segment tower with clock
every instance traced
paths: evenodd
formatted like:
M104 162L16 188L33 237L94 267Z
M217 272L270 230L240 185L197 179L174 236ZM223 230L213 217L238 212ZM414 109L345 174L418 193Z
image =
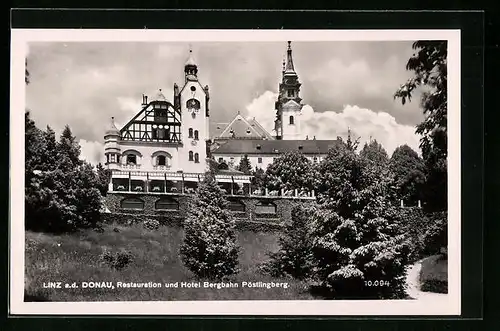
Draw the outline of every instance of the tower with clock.
M209 119L208 104L209 100L208 93L208 86L203 87L198 79L198 67L193 57L192 50L190 50L189 57L184 66L185 79L184 86L180 89L174 90L174 99L181 111L182 123L182 136L183 148L180 157L183 161L182 163L184 172L190 172L203 173L206 169L206 164L207 150L206 146L208 139L208 125Z
M281 140L296 140L301 139L300 120L303 105L299 94L301 85L294 67L292 55L291 43L289 40L288 43L286 61L283 62L282 81L279 86L279 92L278 99L275 104L276 115L275 124L276 139Z

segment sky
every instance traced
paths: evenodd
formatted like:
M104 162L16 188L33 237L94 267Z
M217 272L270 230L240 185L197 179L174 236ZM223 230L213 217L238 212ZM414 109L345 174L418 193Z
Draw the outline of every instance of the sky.
M59 134L67 123L82 145L82 158L94 164L103 160L103 135L113 115L118 125L123 125L141 110L142 94L153 96L161 88L164 95L172 102L174 82L181 86L184 81L184 64L191 46L198 66L198 76L202 85L210 87L210 121L212 126L217 123L228 122L239 112L246 117L254 117L273 135L274 106L281 77L282 62L286 52L287 42L205 42L201 43L101 42L30 42L27 56L30 83L26 88L26 105L39 128L49 125ZM415 125L422 121L423 117L417 97L403 106L400 101L393 99L394 92L413 74L404 68L413 52L410 41L292 42L293 60L302 85L300 94L303 99L302 134L319 139L334 139L338 136L346 138L349 128L354 137L359 137L361 144L370 139L375 139L381 143L390 155L398 145L407 144L417 151L419 138L415 133Z

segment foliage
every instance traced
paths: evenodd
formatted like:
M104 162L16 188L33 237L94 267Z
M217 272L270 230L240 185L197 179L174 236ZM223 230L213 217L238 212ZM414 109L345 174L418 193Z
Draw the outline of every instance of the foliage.
M400 232L396 221L397 211L391 186L392 176L387 167L375 166L371 160L359 155L347 144L341 144L330 150L326 158L321 162L319 171L321 182L318 202L322 205L311 215L312 223L313 252L317 265L317 276L322 285L332 291L336 297L383 298L400 298L405 296L405 269L409 262L410 251L405 236ZM384 286L366 286L365 281L377 281L383 281Z
M144 226L146 229L153 230L158 230L160 226L160 225L159 221L152 219L148 219L144 222Z
M240 160L240 162L237 168L237 170L238 170L248 175L249 174L250 174L252 169L250 161L247 154L245 154Z
M295 278L301 280L309 278L313 273L314 264L312 252L312 241L309 224L310 216L314 211L313 207L301 205L295 205L292 209L291 220L286 223L284 228L278 239L279 243L279 251L269 254L270 258L262 267L263 271L270 274L275 277L279 277L286 276Z
M406 100L410 101L413 93L420 88L424 89L420 102L425 118L417 127L416 132L422 135L420 145L428 174L424 192L425 208L429 211L442 211L447 209L447 41L416 41L413 45L415 53L408 61L406 69L414 72L414 77L411 78L396 91L393 98L400 98L404 105Z
M111 171L110 169L106 169L101 163L98 163L96 167L97 174L98 180L99 183L98 188L102 196L106 196L106 194L108 190L108 184L110 183L111 179Z
M304 188L308 190L314 189L316 175L315 177L313 164L301 153L297 151L288 152L275 159L273 163L268 166L265 175L265 184L269 190L300 190Z
M82 227L94 226L99 219L99 213L101 205L101 195L97 188L98 184L97 177L91 165L79 159L79 147L68 127L60 141L56 142L54 132L49 126L45 132L38 130L27 112L25 119L26 123L26 172L25 195L25 219L27 228L48 231L67 231Z
M187 218L184 222L185 236L181 251L182 259L185 265L196 275L201 278L214 279L221 279L238 272L238 257L239 249L236 242L235 220L227 209L228 204L221 189L215 181L214 177L207 173L204 180L199 186L189 205Z
M102 253L101 258L106 264L112 268L117 270L121 270L123 269L131 263L133 262L133 256L131 252L124 251L118 252L114 254L109 251L106 251Z
M416 206L419 200L422 200L422 192L424 188L425 180L425 165L423 161L413 149L407 145L402 145L395 149L390 160L390 168L395 176L395 184L398 197L404 201L405 205Z
M375 140L371 140L369 143L365 143L359 155L367 159L376 165L385 166L388 161L388 156L386 151L380 143Z
M436 254L440 253L442 248L447 248L448 245L447 238L448 233L447 229L448 225L448 217L447 212L436 212L428 215L429 221L429 226L426 231L423 237L426 255Z
M251 172L252 177L251 181L252 187L257 188L264 188L265 182L265 172L262 168L258 167L254 167L256 168Z

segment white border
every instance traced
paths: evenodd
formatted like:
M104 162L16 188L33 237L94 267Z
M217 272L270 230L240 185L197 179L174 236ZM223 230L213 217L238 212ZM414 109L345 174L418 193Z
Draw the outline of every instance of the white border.
M11 162L10 209L10 314L82 315L88 314L97 315L113 314L142 315L459 315L461 311L460 271L461 254L460 225L461 221L460 132L460 30L249 30L102 30L80 29L55 30L45 29L12 29L11 34L11 66L10 157ZM28 42L39 41L67 42L104 41L122 42L131 41L156 42L247 41L331 41L448 40L448 156L448 199L449 203L448 260L449 292L446 305L421 300L325 301L321 300L303 301L181 301L159 302L23 302L24 284L24 165L25 56Z

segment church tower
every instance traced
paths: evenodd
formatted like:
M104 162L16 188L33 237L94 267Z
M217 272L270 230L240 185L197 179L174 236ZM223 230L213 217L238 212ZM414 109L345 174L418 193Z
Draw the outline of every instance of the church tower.
M276 135L276 139L281 140L296 140L301 139L300 126L300 118L303 106L301 102L302 100L299 95L301 83L299 81L298 76L295 70L292 56L291 41L288 41L288 46L286 60L283 64L282 77L282 81L279 86L279 94L278 99L275 104L276 114L275 127Z
M207 145L209 138L208 126L209 118L209 114L208 103L209 99L208 92L208 86L203 87L198 79L198 67L193 57L192 49L190 49L188 58L184 66L185 80L184 85L179 91L177 86L174 86L174 105L180 109L182 121L182 141L183 145L181 159L182 170L185 172L202 173L206 170L207 166L206 160L207 156Z

